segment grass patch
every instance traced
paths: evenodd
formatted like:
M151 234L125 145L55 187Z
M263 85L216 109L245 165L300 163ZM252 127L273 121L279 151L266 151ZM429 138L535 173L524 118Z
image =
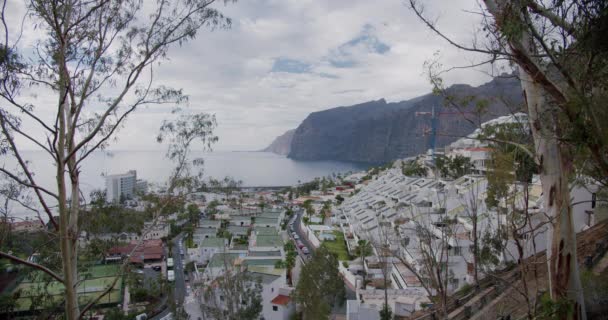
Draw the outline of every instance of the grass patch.
M323 241L323 245L331 252L337 255L338 259L342 261L346 261L350 260L343 233L338 231L334 231L333 233L336 237L336 240L332 241L327 240Z

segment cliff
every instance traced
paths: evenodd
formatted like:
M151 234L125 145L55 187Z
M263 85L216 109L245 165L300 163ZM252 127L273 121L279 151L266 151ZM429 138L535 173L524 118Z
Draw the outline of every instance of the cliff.
M267 147L260 151L266 152L270 152L282 155L289 155L291 148L291 143L296 129L292 129L287 131L283 134L279 136Z
M430 112L434 106L435 112L439 112L437 127L436 147L442 147L471 132L481 123L506 114L521 110L523 100L519 81L514 78L496 78L491 81L478 87L460 84L450 87L446 91L453 101L457 101L465 107L457 110L443 97L429 94L405 101L388 103L383 99L345 107L340 107L312 113L302 122L294 132L288 157L298 160L334 160L373 163L382 163L423 153L428 149L429 139L428 131L431 126L431 116L420 112ZM474 111L481 108L485 111L480 115Z

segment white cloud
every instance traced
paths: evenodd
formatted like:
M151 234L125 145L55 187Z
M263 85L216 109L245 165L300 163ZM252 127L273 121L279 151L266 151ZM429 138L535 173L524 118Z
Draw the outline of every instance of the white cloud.
M169 53L170 59L155 70L155 77L161 83L183 89L190 97L190 108L216 114L219 125L217 132L220 140L215 148L219 150L252 150L264 148L275 137L287 130L296 127L310 112L382 98L392 101L407 99L429 92L430 86L423 74L423 63L439 50L447 64L455 64L470 56L451 47L430 31L408 10L403 1L395 0L380 1L348 0L316 1L310 0L250 0L219 7L225 14L233 19L233 26L230 30L200 31L196 39L181 47L172 48ZM139 110L128 122L113 145L114 149L144 149L157 148L154 138L161 121L169 115L170 109L152 107ZM467 43L472 37L476 17L460 9L476 10L476 3L472 0L446 1L427 1L427 11L439 17L440 27L459 40ZM469 69L448 74L445 81L476 84L488 80L484 75ZM271 72L278 57L300 62L311 67L305 72ZM38 30L28 27L24 32L22 44L25 51L34 43ZM341 58L356 62L347 68L338 68L330 62L338 54L343 54ZM342 47L363 33L370 37L370 41L348 48ZM386 45L390 50L369 50L376 43Z

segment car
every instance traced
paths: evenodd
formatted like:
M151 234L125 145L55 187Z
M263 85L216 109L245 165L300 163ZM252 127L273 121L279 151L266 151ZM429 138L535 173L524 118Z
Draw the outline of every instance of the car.
M297 235L298 234L294 235L294 239L297 240L298 240L301 238Z
M154 266L151 268L155 271L161 271L162 267L157 265L155 266Z
M297 241L296 244L300 249L304 247L304 245L301 241Z
M145 313L144 313L137 315L135 318L135 320L147 320L148 318L147 314Z
M303 247L302 249L301 247L302 252L307 255L308 254L310 253L307 247Z

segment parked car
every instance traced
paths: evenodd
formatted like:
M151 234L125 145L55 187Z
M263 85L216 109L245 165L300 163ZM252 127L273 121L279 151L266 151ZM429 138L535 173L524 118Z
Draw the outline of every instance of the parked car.
M308 253L309 255L309 251L307 247L303 247L302 249L301 247L302 252L307 255Z
M153 266L152 269L155 271L161 271L162 267L161 269L161 266L155 265L157 266Z
M299 240L301 238L296 234L295 233L294 238L295 240Z
M296 244L300 249L304 247L304 245L301 241L297 241Z

